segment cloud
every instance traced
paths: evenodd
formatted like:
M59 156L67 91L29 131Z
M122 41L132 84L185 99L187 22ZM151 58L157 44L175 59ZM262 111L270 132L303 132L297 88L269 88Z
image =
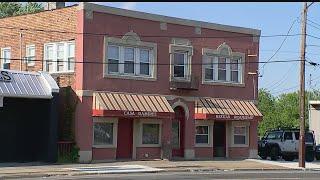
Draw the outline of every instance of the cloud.
M137 2L126 2L122 3L122 6L120 8L132 10L134 10L137 4Z

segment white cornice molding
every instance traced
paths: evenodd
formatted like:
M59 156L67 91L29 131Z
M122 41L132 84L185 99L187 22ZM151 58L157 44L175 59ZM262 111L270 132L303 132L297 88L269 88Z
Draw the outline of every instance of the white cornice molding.
M91 11L111 14L123 16L136 18L149 20L169 23L197 27L212 29L216 30L233 32L245 34L248 34L256 36L260 36L261 34L261 30L241 27L226 25L219 24L200 21L184 19L180 18L166 16L136 11L123 9L119 8L105 6L91 3L84 2L80 2L78 6L79 10L87 10Z

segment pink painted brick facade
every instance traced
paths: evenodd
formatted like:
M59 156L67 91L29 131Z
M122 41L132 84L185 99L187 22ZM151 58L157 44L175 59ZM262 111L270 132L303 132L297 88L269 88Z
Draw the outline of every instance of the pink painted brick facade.
M93 148L93 120L92 113L93 101L92 92L101 91L146 94L154 94L165 96L172 107L183 107L185 114L183 134L183 157L187 159L200 158L213 158L214 148L212 144L207 147L195 147L195 130L196 126L195 113L195 102L194 98L205 97L248 100L253 100L258 88L254 89L253 78L258 86L258 76L249 76L247 72L256 72L258 68L258 63L259 51L259 38L260 30L244 30L234 27L215 25L208 25L204 23L195 22L191 24L184 24L187 20L179 20L172 18L163 18L166 23L166 29L160 28L162 21L160 17L150 18L155 15L140 15L135 12L86 3L78 6L31 15L36 23L41 22L36 28L49 28L49 25L65 20L69 23L60 25L53 29L77 32L73 34L53 35L49 37L37 36L32 36L40 50L36 54L36 59L43 59L43 44L49 41L54 41L74 39L76 44L75 55L77 63L75 67L75 74L67 75L61 75L61 86L70 85L78 96L78 103L75 115L75 137L77 144L80 148L80 160L84 162L94 160L116 159L117 155L116 148ZM156 56L157 62L155 79L151 80L116 78L104 77L105 50L107 37L119 38L131 31L136 33L142 42L155 43L157 48ZM202 83L202 71L203 47L215 50L224 42L235 52L244 53L246 62L252 62L245 64L243 72L243 85L220 84L210 84ZM198 90L170 90L170 56L169 47L173 39L181 37L190 41L193 50L191 70L191 74L200 79ZM135 159L157 159L162 157L163 146L170 146L172 134L172 119L162 119L161 147L135 147ZM226 157L248 157L257 150L257 121L251 121L249 127L248 147L229 147L231 142L231 132L226 131ZM35 70L41 70L42 62L36 63ZM13 58L18 57L16 48L13 52ZM194 31L201 26L201 34ZM57 19L46 19L48 15ZM0 43L2 48L8 45L4 43ZM255 53L256 57L247 56ZM17 44L18 40L9 44ZM16 63L13 67L19 67ZM207 125L213 129L213 125ZM144 156L148 152L148 157Z

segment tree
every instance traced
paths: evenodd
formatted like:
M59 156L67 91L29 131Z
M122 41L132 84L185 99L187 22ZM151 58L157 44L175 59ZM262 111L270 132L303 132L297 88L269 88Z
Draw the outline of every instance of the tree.
M283 128L299 128L300 124L299 105L299 92L295 92L282 94L276 97L275 97L269 92L265 89L259 89L259 100L258 109L262 112L263 116L263 120L259 124L258 128L258 132L261 137L265 132L272 129ZM314 90L312 91L306 91L305 96L306 100L305 109L306 127L308 130L308 100L320 100L320 91Z
M32 2L28 2L24 5L18 2L0 2L0 18L13 16L25 14L38 12L43 10L44 9L40 3Z
M261 136L268 130L277 127L275 116L276 109L275 108L275 99L270 92L269 92L265 89L259 89L259 96L258 109L260 110L263 115L263 120L259 123L258 130L259 135Z

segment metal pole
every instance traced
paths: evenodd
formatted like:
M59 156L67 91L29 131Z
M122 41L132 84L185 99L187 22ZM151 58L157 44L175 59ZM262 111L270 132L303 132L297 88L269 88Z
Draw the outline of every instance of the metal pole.
M301 167L305 168L305 59L306 39L306 29L307 9L307 2L304 2L303 9L302 21L301 26L302 37L301 38L301 54L300 73L300 128L299 147L299 167Z
M20 71L22 71L23 62L22 59L22 34L20 31Z

